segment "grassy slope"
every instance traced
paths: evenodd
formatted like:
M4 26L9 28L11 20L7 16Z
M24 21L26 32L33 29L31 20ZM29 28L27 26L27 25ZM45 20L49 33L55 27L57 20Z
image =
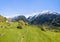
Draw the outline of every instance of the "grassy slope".
M1 36L0 37L0 42L60 42L60 33L51 32L49 31L45 32L40 30L40 29L35 26L26 26L22 28L24 29L16 29L16 25L18 24L13 23L12 24L9 29L7 28L0 28L0 34L4 34ZM6 25L6 24L5 23L5 25Z

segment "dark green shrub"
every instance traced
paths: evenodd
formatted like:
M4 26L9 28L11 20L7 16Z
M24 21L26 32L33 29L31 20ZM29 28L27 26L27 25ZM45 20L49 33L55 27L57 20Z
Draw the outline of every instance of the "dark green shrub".
M18 29L22 29L22 26L17 26Z
M28 23L25 23L25 25L28 25Z
M46 29L44 28L39 28L43 31L46 31Z

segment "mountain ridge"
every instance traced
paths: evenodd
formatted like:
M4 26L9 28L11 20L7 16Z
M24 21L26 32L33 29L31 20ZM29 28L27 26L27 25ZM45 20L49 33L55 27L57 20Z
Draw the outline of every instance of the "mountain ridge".
M12 20L16 20L17 21L22 20L27 22L31 24L36 24L34 25L39 24L41 25L42 24L46 24L59 25L60 27L60 21L59 23L60 19L60 13L56 12L45 11L44 13L44 11L39 13L37 14L39 15L30 16L27 18L23 15L15 16L17 17L12 18Z

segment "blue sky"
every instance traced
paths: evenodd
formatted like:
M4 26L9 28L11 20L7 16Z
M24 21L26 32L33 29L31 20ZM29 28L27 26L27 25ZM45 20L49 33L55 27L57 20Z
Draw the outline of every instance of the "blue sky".
M23 15L28 16L29 15L33 15L33 13L39 12L45 10L53 11L56 12L60 12L60 0L0 0L0 14L7 17L12 17L18 15Z

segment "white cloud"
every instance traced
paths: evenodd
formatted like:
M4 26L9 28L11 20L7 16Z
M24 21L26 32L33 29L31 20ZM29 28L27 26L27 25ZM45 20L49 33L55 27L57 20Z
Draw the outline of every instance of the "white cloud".
M26 16L28 18L30 16L38 15L40 13L38 12L32 12L34 13L23 15Z
M40 15L44 13L52 13L52 12L48 10L43 10L45 11L35 12L34 12L30 14L14 14L16 15L5 16L5 17L9 18L10 17L11 18L16 16L23 15L27 18L30 16L32 16L37 15L35 16ZM59 11L59 13L60 13L60 12Z
M11 18L12 18L16 16L19 16L21 14L17 14L13 15L7 16L4 17Z
M40 12L41 14L50 12L47 10L42 11Z

